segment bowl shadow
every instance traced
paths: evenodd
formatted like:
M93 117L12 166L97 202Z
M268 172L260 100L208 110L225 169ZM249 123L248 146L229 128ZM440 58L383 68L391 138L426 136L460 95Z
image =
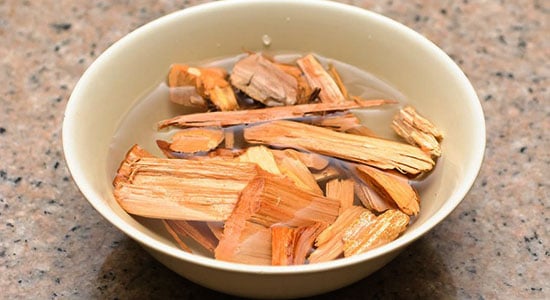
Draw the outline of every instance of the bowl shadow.
M303 299L357 299L358 295L363 299L408 299L412 298L429 299L454 298L457 294L456 289L448 270L441 255L430 242L429 238L420 238L384 267L368 277L346 287L321 295L309 297ZM131 239L125 237L113 251L106 258L98 273L96 281L90 284L96 287L95 293L98 298L127 299L242 299L207 289L188 280L171 271L156 260Z

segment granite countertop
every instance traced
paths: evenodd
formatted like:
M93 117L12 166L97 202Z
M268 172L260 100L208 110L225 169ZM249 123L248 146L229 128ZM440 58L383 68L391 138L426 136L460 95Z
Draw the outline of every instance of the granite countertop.
M550 299L550 237L549 233L550 181L550 94L548 90L550 73L550 2L541 0L523 1L357 1L346 2L375 11L405 24L426 36L448 53L462 68L476 89L485 113L487 125L487 148L480 174L466 198L452 214L432 231L417 241L381 270L351 286L314 298L321 299L389 298ZM223 299L228 296L203 288L175 274L156 261L139 246L102 218L81 195L72 181L63 160L61 134L63 112L73 87L86 68L110 45L135 28L167 13L196 4L202 1L44 1L0 1L0 298L10 299L85 298L133 299L138 298Z

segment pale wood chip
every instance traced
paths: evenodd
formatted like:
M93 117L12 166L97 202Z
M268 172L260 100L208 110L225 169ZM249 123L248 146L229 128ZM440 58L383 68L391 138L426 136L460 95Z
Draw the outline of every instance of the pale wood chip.
M271 150L277 158L284 155L298 159L310 169L314 171L319 171L325 169L329 164L329 159L321 155L309 152L298 151L294 149L286 149L282 150L272 149Z
M319 88L320 90L319 97L323 103L341 103L347 100L346 99L337 84L334 80L312 54L309 54L297 60L297 64L302 70L309 85L313 88Z
M399 210L388 210L377 217L372 217L373 215L366 216L350 227L344 234L344 256L347 257L365 252L388 243L396 239L401 233L405 231L410 221L410 217Z
M411 144L419 147L423 150L438 158L441 154L441 149L440 142L443 137L442 133L430 122L426 119L418 114L414 108L410 106L406 106L399 111L399 113L394 116L392 123L392 127L396 133L402 137Z
M276 162L282 174L294 182L298 187L302 188L319 195L323 195L323 192L317 182L315 178L307 166L297 157L292 152L282 151L273 151L274 155L275 153Z
M343 248L344 256L350 256L358 252L361 247L363 240L369 237L364 233L369 231L371 227L376 221L376 215L369 211L365 210L350 224L348 223L347 227L343 230L342 234Z
M333 259L337 258L343 254L344 248L343 236L346 229L353 224L360 215L365 212L369 213L366 209L359 206L352 206L343 211L338 217L335 222L322 231L317 238L315 242L316 249L309 255L308 259L310 263L315 263L333 260Z
M244 133L245 139L251 143L267 144L278 147L289 147L297 149L303 149L320 154L369 165L384 169L395 169L403 173L408 173L414 175L431 170L435 163L431 157L418 148L410 145L388 140L338 132L328 129L302 123L284 120L271 121L273 122L259 124L245 128Z
M261 168L266 171L273 174L281 175L282 173L276 160L272 152L267 147L263 146L254 146L246 149L246 151L237 158L241 162L248 162L257 164Z

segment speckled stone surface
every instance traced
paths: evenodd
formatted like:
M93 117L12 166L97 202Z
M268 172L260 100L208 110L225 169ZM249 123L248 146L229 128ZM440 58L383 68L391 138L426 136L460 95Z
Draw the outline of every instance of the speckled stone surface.
M370 1L346 1L385 15L420 32L446 51L463 69L477 91L486 116L488 138L484 164L478 178L467 197L448 219L417 241L383 269L353 285L315 298L322 299L388 298L535 299L550 298L550 237L549 233L550 181L550 94L548 90L550 73L550 2L542 0L495 1ZM72 89L88 65L110 45L135 28L167 13L197 4L201 1L87 1L75 0L9 1L0 2L0 298L10 299L87 298L122 299L163 298L196 299L226 299L230 297L196 285L168 270L100 216L80 194L70 178L62 156L61 129L64 109Z

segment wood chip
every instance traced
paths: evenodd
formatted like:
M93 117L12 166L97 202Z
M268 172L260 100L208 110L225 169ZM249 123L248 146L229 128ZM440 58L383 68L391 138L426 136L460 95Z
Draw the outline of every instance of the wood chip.
M197 92L195 86L176 86L169 88L169 99L174 103L185 106L196 107L201 107L207 109L208 105L207 101Z
M180 237L178 233L174 231L174 229L165 221L167 220L162 220L162 222L166 230L172 237L174 239L181 249L189 253L193 253L191 249Z
M257 164L261 168L266 171L273 174L280 175L282 174L278 164L275 160L273 153L267 147L263 146L254 146L248 148L243 154L238 157L239 162L248 162Z
M312 97L315 91L310 87L301 70L296 66L286 64L278 63L274 63L276 67L277 67L286 73L292 76L296 79L297 85L297 100L296 104L305 104L313 101Z
M157 147L162 151L166 158L186 158L187 156L186 154L178 153L180 152L172 151L170 148L170 142L169 142L162 140L156 140Z
M342 94L345 99L349 99L349 95L346 87L342 80L340 75L337 70L332 63L329 63L328 68L328 73L333 77L334 81L340 90Z
M145 157L155 157L151 153L142 148L137 144L132 146L126 154L124 159L121 163L117 171L117 173L113 181L113 185L115 188L122 184L128 183L133 171L132 167L136 162Z
M344 246L343 236L346 229L358 219L361 214L365 212L371 214L366 209L359 206L352 206L342 212L338 217L335 222L322 231L317 238L315 242L316 249L312 252L308 258L310 263L315 263L329 261L339 257L343 254Z
M226 129L225 128L224 133L225 148L230 149L235 148L235 131L232 129Z
M397 102L391 100L382 100L347 101L343 103L317 103L278 107L273 107L236 111L198 113L182 115L161 121L156 125L161 129L169 126L188 127L228 126L270 121L284 119L293 119L302 117L307 114L314 113L341 111L349 109L364 108L379 106L386 104L392 104Z
M298 151L293 149L287 149L281 150L271 149L275 156L278 157L284 155L298 159L311 170L318 171L325 169L329 164L329 159L321 155L315 154L316 153Z
M219 242L223 236L224 222L211 221L209 222L205 222L208 227L217 239Z
M279 120L247 127L244 131L245 138L248 142L272 145L278 147L289 147L297 149L303 149L325 155L369 165L384 169L395 169L401 172L415 175L432 169L435 163L431 157L418 148L410 145L382 139L337 132L324 128L286 120Z
M309 118L305 123L309 123L314 125L328 128L332 129L336 131L350 133L360 135L374 137L378 136L371 130L362 124L355 114L351 112L344 112L342 113L335 113L328 115L313 117Z
M260 54L253 53L237 62L234 66L230 78L232 84L252 98L268 106L294 105L297 101L298 89L298 84L296 78L282 70L271 61Z
M393 200L388 201L383 198L372 188L368 185L362 180L358 179L359 181L354 182L355 189L355 193L357 197L360 201L363 206L372 211L380 213L385 211L389 209L399 209Z
M309 225L316 222L330 224L337 218L339 206L337 202L296 187L293 182L285 178L261 171L259 175L247 185L243 191L235 208L225 224L224 235L215 251L215 257L221 260L253 264L271 264L271 240L270 227L276 224L293 227Z
M279 151L275 153L274 151L277 164L282 174L286 177L293 181L298 187L302 188L319 195L323 195L323 192L317 182L315 178L307 166L297 157L291 152L283 151Z
M115 188L114 193L115 198L124 210L131 214L152 218L169 219L211 221L221 221L226 220L233 210L241 191L257 173L258 167L254 164L220 160L211 160L207 161L150 157L143 157L135 158L136 151L132 151L121 166L114 184Z
M313 124L314 125L329 128L341 132L345 132L355 127L361 126L360 120L351 112L346 112L342 113L335 113L327 115L310 117L305 123Z
M272 249L272 265L297 265L306 263L306 258L313 245L315 239L324 228L326 228L326 225L321 223L316 223L311 225L298 227L276 226L271 227Z
M171 67L168 77L168 83L169 87L194 86L197 94L201 96L204 99L210 99L220 110L225 111L235 110L238 109L238 104L233 89L225 78L227 77L227 72L221 68L207 68L191 67L187 65L179 64L174 64ZM188 92L190 99L188 100L178 100L176 101L192 102L193 93Z
M378 195L388 202L392 201L405 213L409 215L417 215L419 211L419 200L417 192L414 190L405 177L399 177L395 174L390 174L374 168L362 165L357 167L358 173L373 190L375 190Z
M396 239L408 226L410 220L409 216L398 210L388 210L377 217L372 218L373 214L363 217L363 216L346 231L343 237L344 243L344 256L347 257L365 252L388 243Z
M340 201L340 214L345 210L353 205L355 193L354 195L354 181L351 179L344 179L334 178L336 179L329 180L326 184L325 191L326 189L326 197L334 199Z
M376 221L376 215L369 211L364 209L359 216L352 222L347 224L346 228L342 229L342 234L343 248L344 256L348 257L359 252L358 250L361 246L364 239L369 237L364 233L369 231L371 227Z
M414 108L410 106L406 106L399 111L399 113L394 116L392 123L392 127L396 133L402 137L408 142L413 145L416 145L428 153L436 157L441 156L441 147L439 142L442 140L443 136L441 132L430 122L426 119L418 114Z
M207 108L207 102L198 92L196 86L196 81L194 77L189 75L187 71L188 67L187 65L176 64L171 66L168 76L167 82L170 93L170 100L175 103L188 106L197 106Z
M187 153L206 152L215 149L224 139L224 133L223 129L201 128L187 128L177 131L172 137L172 142L169 147L172 151Z
M318 183L333 179L338 177L342 175L341 169L338 168L332 165L329 165L329 166L320 171L312 173L315 179Z
M309 85L313 88L320 88L319 98L325 103L341 103L347 100L346 99L337 84L334 80L317 60L312 54L309 54L297 60L297 64L302 70Z
M208 227L205 222L188 221L180 220L164 220L165 224L172 229L172 231L181 237L188 237L192 239L212 254L219 241L216 237Z

